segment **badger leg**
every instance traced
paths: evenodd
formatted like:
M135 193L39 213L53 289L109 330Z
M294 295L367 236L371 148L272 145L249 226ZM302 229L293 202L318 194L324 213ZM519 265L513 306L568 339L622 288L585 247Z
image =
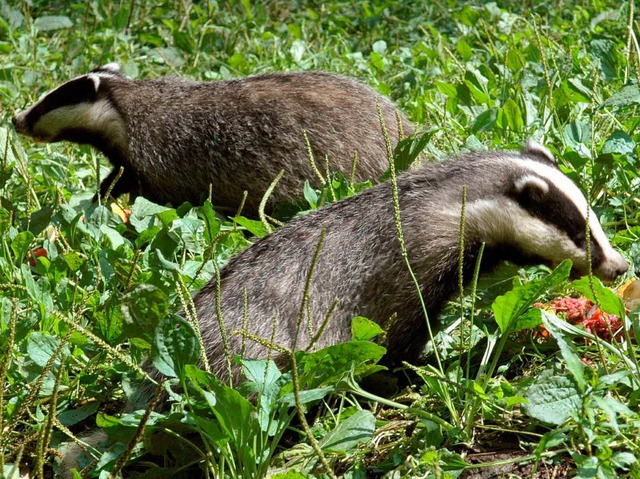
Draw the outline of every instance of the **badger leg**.
M120 167L115 167L101 183L100 185L99 196L104 199L108 192L111 188L110 195L112 198L116 198L123 194L128 193L137 194L139 190L139 181L137 175L129 168L125 167L121 176L117 178L120 173ZM97 194L93 199L97 202Z

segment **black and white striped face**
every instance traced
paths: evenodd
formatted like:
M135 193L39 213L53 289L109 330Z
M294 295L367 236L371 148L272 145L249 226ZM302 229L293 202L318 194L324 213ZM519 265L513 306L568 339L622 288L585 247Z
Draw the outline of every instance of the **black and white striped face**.
M30 108L16 114L12 120L17 132L41 142L53 142L65 140L81 143L90 143L89 138L97 134L109 139L112 143L123 144L126 135L124 122L111 103L107 95L101 95L101 82L107 77L121 76L119 66L115 64L107 64L87 74L75 78L48 93Z
M478 228L488 244L508 244L521 251L524 257L540 258L549 265L555 265L566 259L572 260L575 273L584 275L588 273L587 244L587 222L591 240L591 259L593 274L609 282L627 271L628 264L621 254L612 248L594 212L588 205L585 197L574 183L560 171L552 154L546 148L531 142L520 157L508 158L513 163L511 167L516 173L505 197L476 201L467 206L467 214L473 225Z

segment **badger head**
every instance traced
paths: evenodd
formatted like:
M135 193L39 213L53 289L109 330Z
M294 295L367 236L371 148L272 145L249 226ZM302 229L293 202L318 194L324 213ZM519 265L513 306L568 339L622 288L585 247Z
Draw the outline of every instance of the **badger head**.
M25 110L18 113L11 120L17 132L41 142L53 142L65 140L81 143L94 143L96 134L111 143L120 143L124 142L125 128L124 122L116 110L111 100L101 87L103 80L112 77L122 77L119 66L113 62L94 70L89 73L75 78L47 93L36 103Z
M541 262L553 266L566 259L573 260L573 275L586 275L589 269L587 233L590 239L590 260L593 274L606 281L611 281L628 270L628 263L610 244L594 212L578 187L565 175L561 172L552 153L541 145L530 142L520 155L507 157L503 166L508 180L501 195L493 198L474 201L467 207L468 220L471 226L479 231L479 236L490 246L506 246L510 252L509 259L524 263Z

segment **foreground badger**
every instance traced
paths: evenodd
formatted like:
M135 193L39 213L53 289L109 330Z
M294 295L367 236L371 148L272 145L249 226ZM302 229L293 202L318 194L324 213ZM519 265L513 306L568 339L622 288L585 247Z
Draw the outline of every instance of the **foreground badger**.
M427 340L427 327L415 287L402 256L395 226L391 184L383 184L295 220L238 254L221 272L221 311L227 332L241 329L245 312L244 289L248 293L247 330L253 335L269 339L277 316L275 342L289 349L306 347L310 341L308 320L315 332L337 299L329 324L316 343L316 349L347 340L351 334L351 318L362 315L384 325L397 312L386 334L386 364L393 367L403 360L415 363ZM409 261L419 281L431 322L436 321L441 308L458 288L459 237L463 185L467 188L464 264L464 279L470 280L482 242L486 243L481 265L485 272L504 259L524 264L555 264L570 258L578 275L588 271L586 241L588 203L581 192L559 169L552 154L540 145L531 144L521 153L473 153L451 161L426 166L399 176L397 182L403 229ZM195 301L208 359L214 373L222 379L229 379L222 340L217 324L215 278L196 295ZM628 263L610 245L593 211L588 211L593 273L604 280L612 280L627 271ZM303 328L297 325L306 280L323 229L327 232L313 274L309 292L309 316L305 316ZM249 339L246 343L246 358L267 358L268 348ZM68 471L76 464L79 449L73 446L61 466ZM239 335L229 335L231 353L240 353L242 341ZM94 445L104 439L104 434L95 433L85 440ZM288 357L271 353L281 366L287 364ZM233 372L235 385L241 377L237 367Z
M413 128L392 103L370 88L351 78L320 72L281 73L217 82L194 82L172 78L152 80L133 80L122 75L117 64L109 64L68 82L46 94L39 102L16 115L12 120L18 132L44 142L68 141L92 145L103 153L115 167L101 183L100 194L104 196L115 180L121 167L125 170L111 192L114 198L124 193L138 194L158 203L202 202L212 188L214 204L235 212L241 203L244 191L249 192L243 213L254 216L266 190L281 170L285 173L270 198L270 205L300 198L305 178L317 184L304 135L306 131L319 170L325 173L325 157L329 160L329 170L350 173L355 152L358 156L355 180L378 179L388 167L386 149L375 104L380 104L393 146L399 141L397 114L401 119L404 134L412 134Z
M311 340L307 321L312 321L312 330L316 331L334 303L338 301L328 326L316 344L317 348L348 340L351 334L351 318L362 315L384 326L392 315L398 314L386 334L387 364L393 366L404 360L415 362L427 341L427 328L417 292L402 256L395 226L391 184L381 184L356 196L294 220L233 258L221 272L221 312L227 331L241 330L244 311L244 288L248 295L247 330L252 334L264 338L271 338L274 316L277 320L275 342L289 349L293 347L304 285L323 228L326 236L315 267L309 292L309 311L296 343L298 348L305 348ZM578 188L559 170L552 154L540 145L530 144L521 154L500 152L471 154L449 162L428 165L398 177L398 190L403 230L409 261L419 281L431 321L436 320L441 308L458 288L459 238L463 185L467 188L464 264L464 279L470 280L482 242L486 243L481 266L484 272L504 259L521 264L555 264L571 258L576 274L588 272L586 241L587 201ZM213 279L194 297L209 359L215 374L225 378L225 362L221 336L216 325L216 283ZM613 280L628 269L627 261L611 247L594 213L589 211L593 273L604 280ZM246 354L249 358L267 357L266 347L248 340ZM242 339L237 335L229 337L232 354L240 351Z

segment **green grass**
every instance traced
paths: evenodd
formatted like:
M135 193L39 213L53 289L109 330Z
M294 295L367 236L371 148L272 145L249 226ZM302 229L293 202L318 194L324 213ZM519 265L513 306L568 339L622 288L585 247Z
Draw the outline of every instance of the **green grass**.
M464 477L476 451L506 454L490 457L523 477L640 477L638 312L626 314L624 344L586 340L588 334L530 306L536 301L574 293L594 296L606 311L624 315L620 300L597 282L569 282L568 267L515 269L478 284L476 295L466 294L447 308L436 344L442 365L413 368L410 387L387 400L364 392L355 380L375 370L381 351L371 340L379 331L360 319L352 342L297 357L301 374L281 373L265 360L245 364L250 383L232 389L194 367L201 349L189 314L183 321L176 314L189 308L189 298L234 254L264 232L264 225L244 221L241 226L215 214L211 206L167 208L138 199L128 225L106 205L91 205L99 177L107 174L106 161L92 149L71 144L37 145L14 134L10 117L50 89L101 64L117 60L128 75L141 78L177 75L200 80L214 80L272 71L321 69L355 76L392 98L429 137L424 154L437 159L469 149L518 149L531 137L553 150L566 173L583 187L613 244L635 265L640 258L638 130L640 59L633 3L608 0L510 3L397 1L375 2L170 2L110 1L10 3L0 0L0 431L0 475L17 478L17 467L35 477L52 477L63 443L97 425L125 440L103 454L97 466L106 478L130 460L124 477L189 477L189 467L200 467L210 477L450 477ZM149 355L169 378L167 384L185 386L169 412L118 412L145 374L135 367ZM338 198L363 187L339 178L330 187ZM542 321L553 339L542 341L527 328ZM322 193L308 190L304 195L313 210ZM319 376L304 375L305 367L323 371ZM42 247L47 257L32 257Z

